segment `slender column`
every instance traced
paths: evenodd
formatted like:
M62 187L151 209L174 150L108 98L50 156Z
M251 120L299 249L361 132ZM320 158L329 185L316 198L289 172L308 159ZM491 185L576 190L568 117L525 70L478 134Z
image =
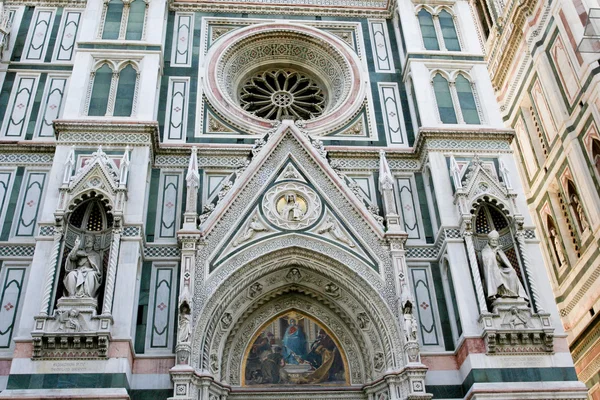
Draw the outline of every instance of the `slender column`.
M121 229L116 227L113 231L109 262L106 279L105 292L105 297L104 297L102 313L104 315L111 315L112 307L114 292L115 280L117 265L121 234Z
M524 233L523 229L518 229L516 232L516 237L524 268L527 274L528 280L529 285L534 302L534 309L539 313L545 313L542 304L539 294L536 287L534 278L530 272L530 264L526 249L525 242Z
M469 262L470 264L476 291L477 298L481 314L488 313L486 301L481 278L479 271L475 249L472 236L473 232L468 228L463 234L464 239L467 247Z
M61 240L63 235L63 231L62 227L54 226L53 245L52 252L50 258L50 264L48 268L43 292L43 296L41 304L40 315L47 316L48 312L49 304L51 300L52 291L54 282L54 278L56 274L56 270L58 262L58 257L61 244Z

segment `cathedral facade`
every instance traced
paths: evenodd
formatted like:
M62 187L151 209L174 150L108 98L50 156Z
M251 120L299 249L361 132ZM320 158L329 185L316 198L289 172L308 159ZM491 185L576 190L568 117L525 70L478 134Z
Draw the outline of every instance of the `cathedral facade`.
M358 0L294 1L42 0L4 3L0 27L2 50L0 105L0 399L47 398L100 399L344 399L369 400L432 399L586 399L588 389L578 379L546 269L545 233L536 228L519 172L514 130L506 127L486 65L487 42L476 4L465 0L415 1Z

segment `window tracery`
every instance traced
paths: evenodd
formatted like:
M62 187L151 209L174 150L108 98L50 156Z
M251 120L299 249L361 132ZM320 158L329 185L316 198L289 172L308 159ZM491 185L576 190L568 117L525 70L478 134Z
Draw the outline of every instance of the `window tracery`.
M417 16L420 25L424 48L427 50L442 51L461 51L460 37L459 37L454 15L451 11L444 7L437 7L435 8L422 6L417 9Z
M455 71L451 74L439 70L433 72L431 81L438 112L439 121L446 124L480 124L484 123L483 117L476 90L474 83L464 71Z
M280 120L286 118L308 120L319 116L324 112L326 104L324 91L318 83L307 74L291 70L279 69L266 71L256 74L245 82L241 89L240 96L240 104L243 109L259 117L272 120Z
M117 65L112 62L104 60L98 63L95 69L91 72L86 105L86 114L90 116L111 116L126 117L135 116L139 81L139 67L132 61L124 61Z

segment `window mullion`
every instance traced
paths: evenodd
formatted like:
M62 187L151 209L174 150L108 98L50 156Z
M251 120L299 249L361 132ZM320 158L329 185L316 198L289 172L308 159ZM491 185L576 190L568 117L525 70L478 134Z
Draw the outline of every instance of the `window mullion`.
M434 28L436 32L437 39L439 47L440 47L440 51L447 51L441 27L438 16L437 14L432 16L433 20Z
M448 82L451 95L455 110L458 125L459 124L465 124L460 103L454 81L450 81Z
M91 96L94 83L95 79L95 71L90 72L90 79L86 95L86 97L84 115L88 115L89 113L89 109L91 101Z
M120 27L119 36L119 40L124 40L126 36L127 26L129 16L130 8L131 1L125 0L123 2L123 5L124 3L123 9Z
M137 69L136 72L136 79L134 91L133 102L131 116L136 116L137 112L138 95L139 91L140 81L140 73Z
M115 71L112 76L111 85L110 89L108 102L106 114L105 116L112 116L114 112L114 108L116 99L116 95L117 87L119 79L119 73Z
M103 7L100 22L98 29L97 35L97 39L102 39L107 13L108 8L110 0L106 0L104 1L103 2Z

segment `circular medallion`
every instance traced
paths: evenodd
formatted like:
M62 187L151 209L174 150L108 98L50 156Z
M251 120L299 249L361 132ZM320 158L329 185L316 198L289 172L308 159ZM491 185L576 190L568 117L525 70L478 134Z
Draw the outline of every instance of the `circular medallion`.
M316 222L320 215L322 208L321 201L315 191L305 185L297 183L290 182L282 184L276 186L267 191L263 198L262 205L264 214L269 221L282 229L297 230L306 228Z

